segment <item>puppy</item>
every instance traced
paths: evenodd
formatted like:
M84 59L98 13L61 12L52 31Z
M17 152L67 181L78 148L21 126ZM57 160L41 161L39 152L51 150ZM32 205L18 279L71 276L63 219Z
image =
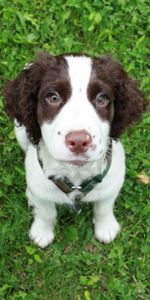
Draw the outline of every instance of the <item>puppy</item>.
M27 187L27 196L29 204L34 208L34 220L29 233L30 239L43 248L49 245L54 240L54 226L56 219L56 203L72 205L78 213L82 202L94 202L94 228L96 238L102 242L107 243L112 242L121 228L113 214L113 205L123 184L125 175L125 156L123 147L118 138L133 121L137 121L145 109L146 103L143 94L139 89L136 81L129 78L120 63L114 62L110 56L98 58L81 55L52 56L43 52L35 61L25 67L15 80L8 82L5 91L5 103L6 111L11 118L15 120L15 131L18 142L25 153L25 163Z

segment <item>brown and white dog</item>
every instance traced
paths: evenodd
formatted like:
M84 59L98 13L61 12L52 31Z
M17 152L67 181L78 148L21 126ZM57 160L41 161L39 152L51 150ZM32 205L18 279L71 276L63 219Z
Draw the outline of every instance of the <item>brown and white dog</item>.
M135 80L130 79L119 63L113 61L110 55L98 58L80 55L51 56L44 52L35 61L28 65L24 69L16 79L8 83L5 89L5 104L8 115L15 120L15 128L17 140L26 154L25 162L27 186L27 195L29 203L34 209L34 220L29 233L31 239L43 248L50 244L54 238L54 226L56 218L56 203L74 204L78 195L80 195L80 202L94 202L94 218L95 236L104 243L108 243L114 239L119 231L120 227L113 213L113 206L124 181L125 171L125 157L122 144L114 139L119 137L130 124L140 118L146 104L143 94L139 89ZM92 189L87 189L86 193L82 191L82 183L94 181ZM108 164L107 153L111 141L110 159ZM97 175L101 175L101 180L97 182ZM63 186L67 186L67 193ZM68 180L72 185L68 186ZM63 188L59 187L62 183Z

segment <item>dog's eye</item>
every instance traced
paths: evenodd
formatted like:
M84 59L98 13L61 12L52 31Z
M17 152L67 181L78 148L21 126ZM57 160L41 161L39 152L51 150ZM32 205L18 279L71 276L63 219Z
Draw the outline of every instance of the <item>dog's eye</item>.
M104 94L100 93L96 96L96 103L97 105L102 107L106 107L109 102L108 96Z
M45 98L45 99L48 103L57 104L60 102L60 97L58 93L49 93Z

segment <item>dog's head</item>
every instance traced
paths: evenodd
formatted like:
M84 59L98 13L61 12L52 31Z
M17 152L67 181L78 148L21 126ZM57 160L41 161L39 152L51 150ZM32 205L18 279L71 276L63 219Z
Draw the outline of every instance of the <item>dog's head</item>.
M8 83L5 89L5 102L6 110L9 116L16 119L20 124L24 124L27 130L28 135L32 143L37 144L41 138L42 138L49 152L55 159L80 164L98 159L106 153L107 147L108 135L118 138L132 122L138 120L145 109L146 103L142 92L138 89L136 81L129 78L127 74L118 62L114 62L110 56L105 56L101 58L94 58L82 55L51 56L46 53L42 53L36 61L26 67L16 79Z

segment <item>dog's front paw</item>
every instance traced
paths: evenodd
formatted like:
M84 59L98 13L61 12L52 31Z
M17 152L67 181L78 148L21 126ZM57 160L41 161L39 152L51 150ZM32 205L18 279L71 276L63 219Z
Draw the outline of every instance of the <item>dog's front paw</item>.
M47 247L51 242L52 244L53 238L54 240L54 235L52 229L50 225L44 222L41 222L41 220L35 220L32 225L30 230L29 235L30 239L36 243L39 247L43 248Z
M104 243L109 243L114 240L116 236L119 232L120 230L120 226L118 222L116 220L114 216L109 219L105 220L104 219L98 222L95 222L95 238Z

